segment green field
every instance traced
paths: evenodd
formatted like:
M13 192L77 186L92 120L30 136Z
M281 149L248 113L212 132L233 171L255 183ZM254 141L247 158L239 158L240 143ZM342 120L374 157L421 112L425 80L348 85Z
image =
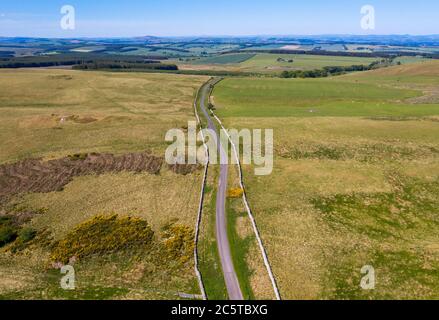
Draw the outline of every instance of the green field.
M431 62L398 66L326 79L303 80L259 79L227 79L217 85L213 95L217 113L228 128L270 128L274 130L274 170L270 176L254 176L253 166L244 166L245 181L250 202L284 299L436 299L439 294L439 249L437 241L439 198L439 102L435 102L434 94L439 86L439 63ZM360 286L362 266L373 265L376 273L376 290L363 290Z
M353 57L331 56L308 55L274 54L257 54L257 55L241 64L242 71L263 72L270 72L282 70L307 70L320 69L326 66L339 66L362 65L367 65L377 60L376 58L365 58Z
M406 99L420 97L423 93L415 90L380 86L376 84L354 82L351 77L339 79L335 78L327 79L261 79L241 78L227 79L220 83L214 93L214 98L219 110L219 114L223 117L311 117L332 116L336 117L349 116L422 116L437 115L439 111L439 104L411 104L406 102Z

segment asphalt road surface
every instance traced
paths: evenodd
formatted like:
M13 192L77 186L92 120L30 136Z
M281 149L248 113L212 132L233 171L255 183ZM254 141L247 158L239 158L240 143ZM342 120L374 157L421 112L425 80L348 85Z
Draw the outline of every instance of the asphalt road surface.
M219 183L217 192L216 203L216 236L220 259L227 289L230 300L244 300L233 263L230 249L230 245L227 232L227 220L225 207L228 181L228 164L220 164L220 170ZM208 128L214 131L219 142L218 146L221 162L219 163L229 163L224 160L228 157L221 144L218 131L212 120L208 111L205 105L206 98L209 93L209 85L205 85L201 91L200 107L208 122Z

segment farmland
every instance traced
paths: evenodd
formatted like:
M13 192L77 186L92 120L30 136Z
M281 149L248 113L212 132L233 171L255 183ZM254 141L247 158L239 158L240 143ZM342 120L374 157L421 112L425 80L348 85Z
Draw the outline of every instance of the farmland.
M193 269L194 231L203 172L200 165L169 165L162 158L168 145L164 138L168 129L178 128L187 133L187 120L194 120L193 102L197 89L209 79L201 74L226 77L212 79L201 92L213 91L212 97L204 96L206 109L211 107L228 128L274 129L274 170L270 176L254 176L254 166L243 166L246 192L283 299L381 299L438 298L439 253L437 244L439 175L439 64L435 38L401 39L390 45L385 37L357 38L330 36L326 39L277 37L175 38L146 37L117 39L62 39L0 38L0 299L178 299L178 293L199 295L200 291ZM240 290L245 300L272 299L276 297L248 212L243 202L238 167L211 166L207 176L198 248L200 268L208 299L227 299L232 278L223 277L223 266L234 266L233 292ZM70 291L60 289L60 267L67 263L75 266L78 289ZM370 291L360 289L361 269L366 265L375 267L377 278L376 290ZM219 252L229 246L230 254L226 260Z
M252 54L243 53L240 53L236 54L226 54L207 58L203 58L198 60L195 60L195 63L200 64L238 64L246 61L253 58L256 55Z
M44 299L175 299L177 292L199 294L192 266L193 229L198 205L198 193L201 182L201 172L195 168L184 172L177 168L165 165L161 159L167 146L164 137L167 129L184 127L193 117L192 103L196 89L204 82L205 78L173 75L117 73L27 69L23 70L2 70L0 74L1 144L0 170L1 208L0 232L18 239L0 249L0 298ZM117 215L114 225L139 231L125 247L109 249L101 240L105 237L92 238L86 255L74 263L77 279L77 290L70 292L60 289L59 284L62 275L54 265L53 255L62 243L68 244L97 221L95 217ZM181 238L184 251L174 251L175 243L168 240L175 235ZM105 219L100 232L105 233ZM93 230L99 230L100 225L96 223ZM109 234L107 240L118 236ZM124 216L132 219L125 223Z
M353 77L345 78L315 79L298 79L293 82L286 79L255 79L245 78L228 79L222 82L214 94L220 108L221 116L226 117L289 117L293 116L304 117L314 117L329 116L333 117L356 116L366 117L371 116L422 116L437 115L438 105L424 104L410 104L405 100L422 96L422 92L407 88L384 87L371 83L360 83L355 81Z
M198 58L183 58L171 60L169 62L178 65L179 69L184 70L212 70L219 71L240 72L254 74L260 74L266 76L273 76L278 75L283 71L309 71L322 69L329 66L335 67L368 66L381 60L379 57L367 57L345 56L309 54L293 54L257 53L256 51L252 53L231 53ZM429 59L417 56L402 56L394 58L390 64L410 64L428 61Z
M326 56L303 54L276 54L254 53L232 53L230 54L224 54L205 58L195 59L183 59L183 61L171 61L179 66L181 69L204 70L208 69L230 71L238 71L243 72L267 74L267 75L279 73L285 70L309 70L320 69L326 66L340 66L363 65L367 65L379 59L375 58L334 56Z
M306 70L319 69L328 66L341 66L360 65L362 64L367 65L377 60L378 59L372 58L344 57L309 55L297 55L285 54L281 55L271 54L259 54L254 57L241 63L241 68L245 71L272 72L282 70Z
M433 61L392 67L371 71L324 79L227 79L218 84L213 94L217 112L228 128L274 128L275 161L273 174L269 176L254 176L252 166L244 166L244 172L248 195L284 299L384 299L437 298L439 293L437 269L439 265L439 253L436 240L439 178L439 154L438 135L439 104L434 97L438 86L439 64ZM377 279L375 291L362 290L360 286L361 270L366 265L374 266Z

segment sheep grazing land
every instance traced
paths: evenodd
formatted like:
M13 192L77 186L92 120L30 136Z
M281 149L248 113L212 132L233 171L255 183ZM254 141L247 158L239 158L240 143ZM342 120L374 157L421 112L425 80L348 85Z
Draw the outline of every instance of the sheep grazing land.
M275 157L273 174L265 177L254 176L252 166L244 166L244 178L248 196L284 299L420 299L437 298L439 290L439 252L437 242L439 199L439 104L431 95L439 89L439 62L428 61L322 79L277 79L265 78L225 79L217 85L213 93L216 112L228 128L274 128ZM376 290L363 290L360 286L364 266L373 266L376 274ZM258 254L249 252L251 261ZM432 97L429 101L421 97Z

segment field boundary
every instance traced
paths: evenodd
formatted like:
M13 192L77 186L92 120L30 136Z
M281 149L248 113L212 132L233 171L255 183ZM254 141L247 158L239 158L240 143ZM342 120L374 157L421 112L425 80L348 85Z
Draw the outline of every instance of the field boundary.
M203 178L201 189L200 199L198 212L196 225L195 230L194 245L194 266L203 300L207 300L207 296L204 284L201 273L199 269L198 256L198 250L200 227L202 217L205 193L210 157L208 147L206 144L205 137L203 131L201 132L203 143L205 149L206 161ZM197 105L200 91L207 83L205 83L198 89L195 97L194 104L194 110L196 119L199 126L201 127L202 125L197 109Z
M212 115L216 120L227 135L228 139L232 146L234 152L238 167L239 177L240 186L243 191L243 195L242 198L253 227L254 232L256 236L261 253L263 257L264 263L271 281L274 292L277 300L281 300L281 298L277 284L269 262L267 254L264 246L255 220L247 198L245 187L243 180L243 176L242 169L235 145L231 139L227 131L223 125L221 121L216 115L213 110L210 110Z

